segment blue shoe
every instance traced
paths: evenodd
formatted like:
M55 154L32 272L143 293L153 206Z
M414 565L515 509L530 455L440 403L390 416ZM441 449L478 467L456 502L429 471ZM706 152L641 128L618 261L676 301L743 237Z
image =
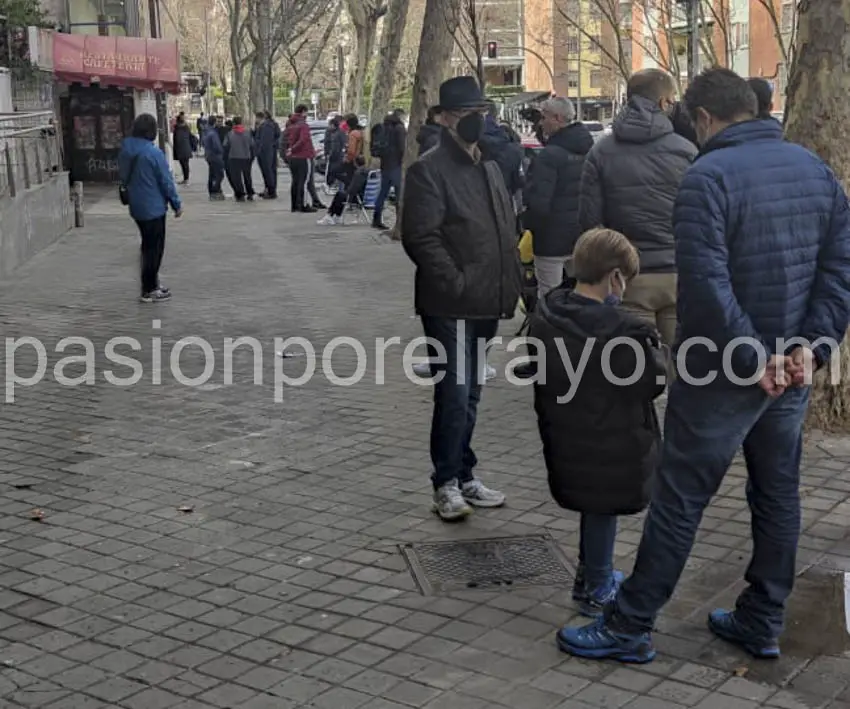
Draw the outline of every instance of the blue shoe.
M751 632L741 624L734 612L719 609L710 613L708 619L708 627L716 636L741 648L757 659L778 659L781 654L777 639L764 640L753 637Z
M582 627L564 627L556 635L558 647L562 651L575 656L588 659L612 659L624 663L643 664L651 661L656 657L656 652L652 645L650 633L643 633L634 635L616 634L608 628L604 619L601 618L586 626Z
M597 618L601 617L605 606L610 603L615 599L621 585L625 579L625 575L619 571L614 571L610 580L607 586L591 591L585 591L585 595L583 599L577 601L579 605L579 612L586 617L593 618Z

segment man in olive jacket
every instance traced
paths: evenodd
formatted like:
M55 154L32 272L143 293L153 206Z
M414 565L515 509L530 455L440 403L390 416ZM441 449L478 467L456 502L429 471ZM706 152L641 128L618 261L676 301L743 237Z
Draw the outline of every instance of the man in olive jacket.
M647 69L632 75L627 87L628 103L614 121L611 134L598 141L588 155L583 168L579 213L581 232L600 226L616 230L626 235L640 253L640 273L628 290L622 306L656 326L665 345L672 346L676 331L676 293L677 283L673 229L673 207L681 182L697 153L697 146L677 133L669 117L675 107L675 85L670 75L658 69Z
M496 335L499 319L513 317L521 288L513 206L497 164L482 160L478 144L484 128L485 100L474 77L455 77L440 86L441 119L446 131L439 145L421 157L408 171L402 218L403 247L416 266L416 308L431 346L430 363L435 382L431 442L435 510L444 521L461 519L471 512L470 506L497 507L505 503L504 494L484 487L472 474L477 461L470 446L481 390L484 344Z

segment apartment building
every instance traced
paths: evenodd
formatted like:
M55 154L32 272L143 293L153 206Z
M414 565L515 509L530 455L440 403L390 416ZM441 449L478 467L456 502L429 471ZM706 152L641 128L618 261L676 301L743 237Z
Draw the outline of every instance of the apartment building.
M453 62L456 74L466 74L477 71L476 63L480 57L487 87L515 87L519 90L525 83L525 57L523 49L524 0L464 0L460 3L461 9L459 26L456 35L456 44Z
M619 69L621 62L632 63L632 43L623 38L622 25L632 21L621 15L621 3L627 11L631 4L612 0L526 0L525 11L526 89L531 90L553 90L555 94L573 99L585 120L602 119L610 116L621 95L625 72Z
M687 85L688 59L688 21L685 2L677 0L525 0L525 77L527 90L554 90L556 94L569 97L581 104L585 119L606 118L623 101L626 77L633 72L647 68L660 68L674 75L681 90ZM729 67L744 76L761 76L774 83L776 94L775 109L782 110L787 82L787 60L795 28L796 0L699 0L700 47L698 68L716 65ZM777 41L777 24L783 41Z

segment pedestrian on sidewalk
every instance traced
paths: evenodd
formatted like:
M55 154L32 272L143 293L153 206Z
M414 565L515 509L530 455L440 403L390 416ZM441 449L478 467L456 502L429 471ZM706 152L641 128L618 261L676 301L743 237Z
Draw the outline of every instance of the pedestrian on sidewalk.
M485 345L497 333L499 318L513 318L520 293L520 275L513 206L497 164L483 160L477 144L482 135L487 104L474 77L466 76L448 80L440 86L440 104L447 133L441 143L410 166L402 219L403 247L416 266L416 309L421 318L426 336L441 346L446 355L431 348L430 360L434 386L434 406L431 427L431 457L433 465L434 509L444 521L463 519L472 512L470 505L493 508L505 504L504 494L486 487L472 475L477 462L471 446L480 397Z
M291 189L291 208L293 212L313 212L317 211L315 207L306 204L307 185L309 177L310 165L315 155L315 151L310 130L306 121L308 109L306 105L300 104L290 117L284 140L288 146L287 157L292 178Z
M182 171L183 179L181 184L188 185L190 174L190 160L194 152L194 138L185 119L185 115L182 111L178 116L176 120L173 132L174 158L179 162Z
M743 448L748 477L747 496L752 516L753 553L745 577L748 585L738 598L733 611L717 610L708 615L710 631L759 658L778 658L786 603L794 585L801 520L799 485L804 423L810 394L811 369L826 365L850 323L850 205L841 184L823 161L802 147L786 141L778 121L757 118L757 99L746 80L726 68L711 68L696 77L683 97L701 145L701 154L682 182L673 218L679 284L680 372L669 391L661 462L633 573L624 583L602 619L586 627L564 627L556 637L563 651L585 658L647 663L656 655L650 636L658 613L671 598L693 546L700 521L739 448Z
M579 204L581 189L582 172L586 157L594 145L589 129L581 122L577 121L574 106L567 98L554 98L546 101L541 107L541 125L547 139L544 148L532 161L524 193L524 201L527 208L523 218L525 227L533 233L534 268L540 298L561 284L564 278L566 264L581 233L579 222Z
M698 152L696 146L675 132L669 116L675 106L676 87L672 77L660 69L647 69L633 74L627 85L627 105L613 122L612 133L601 138L590 151L584 164L579 209L580 232L601 226L613 229L627 236L638 249L641 256L640 274L629 289L623 306L656 325L666 346L672 346L676 331L676 293L675 248L672 227L673 206L682 178Z
M624 577L612 567L618 515L636 515L647 507L660 449L660 429L652 401L664 392L666 361L655 327L618 307L629 284L639 272L639 253L626 237L612 230L598 229L583 234L575 244L572 265L574 276L539 300L528 334L542 343L547 376L534 385L535 403L551 495L560 506L580 513L579 563L572 595L583 616L599 617L605 604L611 601ZM565 362L583 363L579 382ZM618 380L605 376L609 370Z
M277 156L281 140L281 131L279 125L272 118L270 112L265 111L256 113L256 126L254 134L255 142L255 154L263 177L265 188L260 197L268 199L277 199Z
M222 189L222 183L225 175L224 150L219 134L216 129L217 121L216 117L210 117L209 126L203 139L205 158L208 164L208 194L211 201L221 200L225 199Z
M246 131L241 117L237 116L233 118L232 129L227 138L225 149L228 155L229 165L229 170L233 183L234 192L236 201L241 202L246 200L253 201L255 194L252 178L252 166L254 155L254 142L252 136Z
M375 204L372 227L383 231L389 228L382 222L383 208L392 188L398 201L400 197L402 186L402 168L405 152L407 133L402 120L404 113L399 109L387 115L382 124L375 126L372 132L372 142L370 149L372 156L380 159L381 179L381 187Z
M421 126L416 139L419 146L419 157L434 147L440 142L442 131L442 125L439 106L433 106L428 109L425 123Z
M336 183L338 175L342 167L347 145L348 136L341 128L341 121L339 117L333 117L329 123L329 127L326 133L324 143L324 150L327 164L326 175L326 183L329 189Z
M178 219L182 214L182 203L178 194L164 154L155 143L158 133L157 119L149 114L141 114L134 121L131 137L124 139L118 160L120 183L126 190L130 215L136 221L141 237L141 301L145 303L159 302L171 297L170 291L159 282L158 276L164 253L166 233L166 217L169 205Z

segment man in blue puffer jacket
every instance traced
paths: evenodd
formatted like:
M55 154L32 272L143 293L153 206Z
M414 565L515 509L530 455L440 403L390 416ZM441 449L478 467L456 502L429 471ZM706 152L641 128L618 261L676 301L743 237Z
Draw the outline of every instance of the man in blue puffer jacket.
M154 143L157 137L157 122L155 117L149 114L140 114L134 121L132 135L124 140L118 159L120 182L126 189L130 214L137 224L141 237L141 301L147 303L170 299L170 291L159 282L158 275L164 252L166 232L166 215L170 205L178 218L182 215L182 204L175 187L174 181L164 154Z
M799 469L802 450L802 427L808 403L811 368L825 365L850 322L850 214L847 197L833 173L819 158L803 148L784 141L781 126L773 119L757 119L756 97L745 80L725 68L704 71L690 86L684 99L702 149L682 183L674 211L679 319L678 354L679 378L670 388L661 464L633 575L625 581L601 620L589 627L561 629L557 638L563 650L579 656L645 663L654 657L650 633L658 612L672 595L691 550L703 512L718 488L738 448L742 445L748 474L747 495L752 515L753 554L745 576L748 586L739 597L734 611L714 610L707 621L712 632L759 658L778 658L786 601L793 587L800 526Z

